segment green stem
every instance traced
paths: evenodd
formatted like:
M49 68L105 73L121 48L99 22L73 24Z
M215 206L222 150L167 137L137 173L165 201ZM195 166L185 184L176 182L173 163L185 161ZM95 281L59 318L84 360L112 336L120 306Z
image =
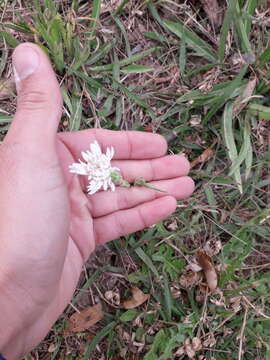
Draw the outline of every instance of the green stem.
M144 178L139 178L134 181L134 186L143 186L157 191L166 193L167 191L162 190L146 182Z

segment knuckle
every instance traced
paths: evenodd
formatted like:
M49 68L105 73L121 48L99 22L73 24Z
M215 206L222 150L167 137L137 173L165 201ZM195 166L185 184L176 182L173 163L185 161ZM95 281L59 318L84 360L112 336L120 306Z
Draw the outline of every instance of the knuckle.
M50 96L51 95L46 92L37 90L30 90L32 91L23 92L19 97L18 102L18 106L24 110L31 110L29 111L44 109L44 105L48 105L49 102L50 104Z

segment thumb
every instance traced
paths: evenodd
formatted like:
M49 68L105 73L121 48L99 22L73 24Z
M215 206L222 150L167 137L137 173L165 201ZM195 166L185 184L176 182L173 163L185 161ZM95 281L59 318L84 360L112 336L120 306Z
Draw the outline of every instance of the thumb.
M7 142L31 143L33 144L48 145L55 141L55 136L61 114L62 106L62 99L58 82L48 58L42 50L38 46L31 43L25 43L18 46L15 50L12 58L16 85L18 94L17 103L17 110L8 133L5 140Z

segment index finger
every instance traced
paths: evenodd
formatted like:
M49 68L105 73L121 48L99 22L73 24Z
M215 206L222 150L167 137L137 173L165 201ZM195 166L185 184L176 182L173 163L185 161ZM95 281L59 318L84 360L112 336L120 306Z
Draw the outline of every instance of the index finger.
M137 131L116 131L100 129L90 129L74 132L58 133L58 135L62 141L71 152L75 160L81 159L81 152L87 150L90 144L96 140L99 144L103 152L105 152L107 147L113 146L115 152L114 159L150 159L160 157L166 153L167 149L167 142L161 135Z

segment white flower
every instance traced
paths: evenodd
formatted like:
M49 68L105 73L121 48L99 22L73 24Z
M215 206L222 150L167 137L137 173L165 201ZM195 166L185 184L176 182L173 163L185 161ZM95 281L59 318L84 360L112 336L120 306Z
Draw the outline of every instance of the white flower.
M104 192L110 188L113 191L115 191L115 185L112 180L111 175L115 172L120 172L119 168L111 166L111 161L114 155L114 151L113 147L107 148L106 150L106 154L103 154L99 145L97 141L93 142L95 143L90 144L90 151L82 152L81 155L85 162L79 160L79 163L74 163L69 166L70 172L75 173L79 175L84 175L88 176L89 184L87 188L88 194L92 195L98 191L103 188Z

